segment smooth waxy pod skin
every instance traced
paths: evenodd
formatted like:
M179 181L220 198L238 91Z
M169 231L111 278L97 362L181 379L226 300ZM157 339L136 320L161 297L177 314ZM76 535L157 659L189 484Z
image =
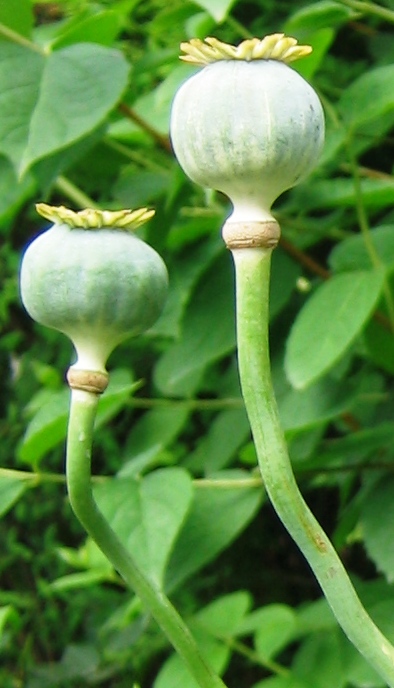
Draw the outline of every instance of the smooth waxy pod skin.
M139 334L152 326L161 313L166 299L168 282L167 270L161 258L152 247L120 226L113 225L91 228L86 221L84 227L73 226L66 212L66 222L59 214L51 228L42 234L29 245L22 260L20 279L20 290L23 303L30 316L39 323L63 332L72 340L77 352L78 360L73 367L89 370L105 370L105 363L112 350L125 338ZM111 213L104 215L93 211L103 222L111 220ZM78 213L71 214L77 224L79 220ZM147 219L153 214L144 211Z
M189 54L182 59L204 66L202 70L187 80L178 90L173 103L171 119L171 138L175 154L184 171L195 183L224 192L231 200L235 209L230 221L263 221L270 218L270 207L279 194L300 182L316 164L322 149L324 137L324 115L319 99L312 87L294 70L286 62L307 53L306 46L296 46L296 40L277 34L260 41L253 39L242 43L236 48L207 38L205 44L197 40L181 46ZM278 45L290 49L290 58L278 50ZM209 55L204 61L204 51ZM218 54L210 55L215 49Z

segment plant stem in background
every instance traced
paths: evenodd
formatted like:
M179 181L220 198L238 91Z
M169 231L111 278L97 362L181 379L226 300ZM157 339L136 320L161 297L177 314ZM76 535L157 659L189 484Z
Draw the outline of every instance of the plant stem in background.
M131 556L124 547L100 511L94 499L91 487L91 455L94 424L99 397L97 394L79 389L73 389L71 395L71 404L68 430L67 453L67 482L70 502L75 514L87 532L119 573L148 609L186 665L189 671L201 688L226 688L225 684L206 664L193 637L184 622L163 592L155 587L139 568Z
M99 208L99 205L90 197L72 182L67 178L60 174L56 179L54 185L58 191L59 191L78 208Z
M350 162L350 166L353 178L354 184L357 216L360 229L372 265L377 268L385 267L374 245L366 211L363 200L363 195L362 191L360 173L355 156L353 155L350 134L347 145ZM386 272L383 290L390 326L391 333L394 333L394 307L393 296L391 292L391 287Z
M21 34L2 23L0 23L0 36L16 44L33 51L38 53L42 55L46 54L43 48L37 44L34 43L23 36Z
M372 2L366 2L362 0L337 0L335 1L350 8L356 11L366 15L376 16L386 21L394 23L394 12L387 8Z
M252 430L261 472L266 490L279 517L307 559L340 625L353 644L385 680L390 688L394 688L394 648L375 625L360 601L334 547L309 509L299 490L294 477L280 421L271 379L268 339L270 262L272 250L267 248L236 248L232 250L236 274L237 330L239 369L243 394Z

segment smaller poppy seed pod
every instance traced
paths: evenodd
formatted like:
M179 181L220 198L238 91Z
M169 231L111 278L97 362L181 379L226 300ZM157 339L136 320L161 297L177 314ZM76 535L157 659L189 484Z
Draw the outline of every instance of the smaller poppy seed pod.
M269 222L273 220L270 211L272 204L279 195L302 180L316 165L323 145L324 135L324 114L318 97L313 89L288 63L311 52L310 46L298 46L296 39L273 33L262 40L252 39L244 41L237 47L222 43L215 38L195 39L180 45L185 54L180 58L192 64L203 66L202 70L185 81L178 90L173 101L170 130L173 148L180 165L191 180L201 185L219 190L229 197L233 205L233 212L227 222Z
M20 274L20 290L22 302L30 316L39 323L62 332L72 340L78 359L69 371L82 370L89 376L89 371L106 374L105 364L112 350L126 338L140 334L152 326L162 312L167 293L168 277L164 262L154 249L127 230L134 229L149 219L154 213L146 209L115 211L86 210L79 212L38 204L37 209L40 214L53 222L52 226L29 245L22 259Z

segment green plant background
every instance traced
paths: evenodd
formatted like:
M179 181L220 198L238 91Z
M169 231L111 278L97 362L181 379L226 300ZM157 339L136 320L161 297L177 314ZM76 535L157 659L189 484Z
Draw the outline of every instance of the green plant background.
M170 296L163 316L145 336L125 343L110 357L111 383L100 404L94 454L95 490L101 507L147 574L166 590L190 624L207 657L232 688L379 688L385 685L351 647L336 624L307 566L266 502L239 389L236 366L232 264L220 238L220 228L230 208L224 197L190 185L174 160L168 138L169 110L175 90L194 69L178 62L179 42L212 34L229 43L282 30L314 46L313 55L294 65L317 89L326 113L327 137L321 164L306 182L281 197L274 207L284 238L274 257L271 294L271 347L274 382L294 468L304 495L336 544L371 615L394 641L394 453L393 449L394 287L394 2L275 0L121 0L42 2L9 0L0 3L0 409L0 684L6 688L84 688L196 688L158 628L78 526L65 495L63 468L68 401L63 375L72 357L71 345L61 335L33 324L24 312L18 298L17 274L22 250L46 225L33 210L36 200L78 208L93 204L105 208L155 206L156 218L139 232L163 255L170 272Z

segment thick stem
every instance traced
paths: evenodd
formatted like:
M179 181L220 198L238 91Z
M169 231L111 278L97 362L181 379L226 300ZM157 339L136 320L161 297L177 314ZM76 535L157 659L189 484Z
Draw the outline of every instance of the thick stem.
M298 488L293 474L279 417L271 380L268 340L269 296L270 263L272 250L263 248L233 249L236 276L238 358L242 390L252 430L262 476L267 492L279 517L307 559L340 625L350 640L384 679L390 688L394 688L394 648L377 628L362 605L342 564L330 541L309 509Z
M94 424L99 396L94 393L72 388L67 447L67 483L70 502L75 514L87 532L130 587L147 607L174 647L185 663L200 688L226 688L225 684L208 666L203 659L193 637L184 622L163 592L155 587L139 568L118 538L99 510L92 493L91 484L91 454Z

